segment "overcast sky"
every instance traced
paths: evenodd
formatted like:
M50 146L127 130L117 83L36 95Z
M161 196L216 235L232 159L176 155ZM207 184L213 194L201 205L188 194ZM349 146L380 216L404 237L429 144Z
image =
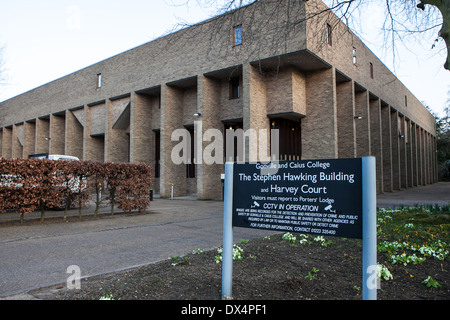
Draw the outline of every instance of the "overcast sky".
M196 1L191 1L191 6L177 6L172 3L182 4L184 0L94 0L18 0L0 2L0 45L4 46L4 57L8 74L8 85L0 87L0 102L100 61L152 40L169 32L181 19L193 23L205 20L213 14L214 10L210 8L199 9L196 5ZM445 59L442 40L434 50L430 49L434 39L423 39L421 48L414 48L413 52L400 48L397 57L395 72L397 76L419 100L430 106L435 113L441 114L450 90L450 72L444 70L442 66ZM383 50L374 32L378 32L375 27L379 21L374 11L365 21L369 27L364 28L365 44L393 71L392 59L389 55L389 50Z

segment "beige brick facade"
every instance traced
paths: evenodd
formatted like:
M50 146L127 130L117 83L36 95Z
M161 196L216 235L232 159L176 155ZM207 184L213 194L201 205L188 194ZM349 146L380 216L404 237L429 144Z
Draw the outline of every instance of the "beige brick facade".
M292 131L301 128L301 134L296 136L293 159L348 158L372 155L377 159L377 192L387 192L436 182L435 120L426 109L361 41L332 14L315 15L326 7L319 0L277 2L263 0L254 4L153 41L93 65L1 103L0 108L0 156L8 158L25 158L35 153L67 154L88 160L122 162L145 162L155 168L155 191L168 198L173 187L175 197L193 194L200 199L222 199L222 187L220 177L224 167L221 163L208 164L198 157L211 146L210 137L203 137L212 129L224 136L227 128L267 130L281 123L292 125ZM171 155L179 141L172 141L172 133L178 129L185 129L195 133L196 150L194 167L172 162ZM245 142L245 160L258 160L260 149L271 143L270 137L262 137L257 144ZM233 33L236 26L242 27L242 44L235 46ZM103 79L100 88L97 83L99 74ZM332 26L332 35L328 34L327 25ZM201 117L193 117L200 111Z

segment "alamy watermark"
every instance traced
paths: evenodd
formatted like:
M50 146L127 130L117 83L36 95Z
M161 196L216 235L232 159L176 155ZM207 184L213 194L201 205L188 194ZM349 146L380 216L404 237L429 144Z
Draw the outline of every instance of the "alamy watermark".
M208 165L219 164L223 164L226 162L247 163L254 163L258 162L265 165L261 167L261 174L274 174L278 171L279 151L279 129L262 129L256 130L251 128L247 130L239 129L229 129L225 130L225 138L221 130L213 128L203 131L202 125L202 121L194 121L194 137L191 136L191 131L184 129L177 129L172 132L171 137L171 142L180 142L172 148L171 155L172 162L177 165L182 164L204 164ZM204 142L210 142L210 143L203 148Z
M72 265L67 268L66 273L71 274L67 279L66 282L67 289L72 290L77 289L75 290L80 290L81 288L81 268L76 265Z
M381 266L379 265L371 265L367 267L366 273L368 276L365 285L367 289L372 290L377 290L381 289Z

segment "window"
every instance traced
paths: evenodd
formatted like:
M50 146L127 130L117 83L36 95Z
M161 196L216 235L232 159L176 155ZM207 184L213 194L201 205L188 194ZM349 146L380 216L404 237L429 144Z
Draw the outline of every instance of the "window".
M242 44L242 25L239 25L234 27L234 45L237 46Z
M195 137L195 133L194 128L187 128L190 138L190 157L189 162L186 166L186 178L195 178L196 176L196 170L194 161L195 155L195 147L194 149L195 143L194 145Z
M240 78L238 77L234 78L233 77L230 81L230 100L232 99L236 99L240 98Z
M301 124L300 120L296 121L280 118L275 119L270 120L271 129L279 129L279 160L285 161L294 160L301 160L302 154ZM271 141L271 144L277 142L275 141Z
M98 75L97 73L97 88L101 88L102 84L102 76L100 72Z
M160 141L161 139L160 130L156 130L158 131L154 131L155 135L155 150L154 148L155 156L154 178L160 178Z
M357 65L356 49L354 46L353 48L353 64L356 65Z
M405 107L409 106L408 105L408 102L406 94L405 96Z
M370 75L371 79L374 79L374 72L373 65L374 64L370 63Z
M327 24L326 33L326 41L331 47L332 43L332 26L329 24Z
M234 162L243 161L245 157L243 148L244 138L235 130L243 129L243 121L238 121L233 123L225 123L224 126L225 137L224 138L225 161L232 161ZM228 147L227 138L227 134L228 130L232 130L228 138L233 138L233 142Z

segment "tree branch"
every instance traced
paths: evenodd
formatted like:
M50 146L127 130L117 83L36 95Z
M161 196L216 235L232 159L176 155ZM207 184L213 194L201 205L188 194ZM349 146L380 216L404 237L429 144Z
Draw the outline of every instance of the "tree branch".
M443 22L441 30L439 32L439 36L445 41L447 49L447 59L444 65L444 69L450 70L450 4L448 0L420 0L420 2L417 6L420 10L425 10L425 5L431 5L436 7L441 13L443 17Z

